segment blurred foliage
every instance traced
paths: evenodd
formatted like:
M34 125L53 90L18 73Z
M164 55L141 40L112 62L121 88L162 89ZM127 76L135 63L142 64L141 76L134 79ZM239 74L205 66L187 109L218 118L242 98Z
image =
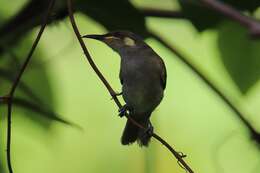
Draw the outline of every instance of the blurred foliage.
M52 110L54 110L55 106L53 99L51 86L49 82L48 76L47 67L43 65L37 67L37 69L33 71L28 68L25 73L15 95L14 104L18 106L24 108L19 112L23 112L23 115L30 119L35 123L37 123L43 127L48 128L52 120L60 121L64 123L67 122L58 117ZM0 85L0 94L4 95L8 93L12 84L20 69L22 63L25 59L30 48L32 44L30 37L28 37L13 48L6 51L2 56L4 58L0 58L0 83L5 85ZM34 55L33 63L40 63L41 59L41 52L37 51ZM5 118L1 115L1 119ZM44 117L48 118L49 120L45 119Z
M203 30L211 28L215 28L221 21L225 21L226 17L204 6L205 5L198 0L178 0L181 6L181 10L184 14L192 23L199 31L203 31ZM258 0L220 0L223 2L239 10L249 12L251 15L260 5L260 1Z
M127 172L143 172L147 173L172 171L179 172L183 171L165 149L154 141L148 149L141 149L136 146L122 147L119 139L125 122L117 117L117 108L109 98L110 97L93 72L86 63L72 32L67 17L66 1L58 0L52 18L52 25L47 28L35 53L33 59L25 73L16 94L17 100L14 110L13 160L17 172L65 172ZM102 33L112 30L124 29L133 31L146 38L149 29L154 29L181 50L189 55L189 60L195 64L235 102L248 115L248 119L257 127L259 119L259 88L260 62L259 41L248 38L245 30L234 23L227 23L225 18L214 12L203 7L196 0L175 0L171 6L169 1L163 3L158 1L142 0L135 0L143 9L146 5L150 7L165 8L174 10L179 9L187 16L188 20L155 19L144 16L132 1L122 0L75 0L76 18L82 34L95 33ZM225 105L188 69L171 53L154 40L148 40L149 44L161 55L166 63L168 74L168 84L164 100L155 112L152 118L156 131L164 137L179 150L184 151L188 156L188 160L196 172L213 172L220 167L239 173L249 172L257 164L259 156L258 150L248 139L248 133ZM48 2L43 0L15 0L11 3L5 0L0 2L0 20L0 42L0 95L7 93L13 79L29 51ZM102 44L87 40L87 45L93 57L115 89L119 91L121 87L118 78L119 59L113 57L119 56ZM242 1L228 0L223 1L250 15L259 7L260 0ZM67 123L66 119L71 119L85 129L83 134L65 128L49 120L56 120ZM237 129L239 135L232 136L222 143L223 136L232 133ZM5 121L1 121L1 134L5 134ZM38 132L38 127L45 133L53 129L47 136ZM3 140L1 140L1 152L3 152ZM3 106L0 106L0 113L4 112ZM216 146L220 140L222 145Z
M2 163L0 159L0 172L3 173L4 173L4 170L2 165L3 161Z
M253 86L259 81L260 77L260 48L259 50L260 44L260 40L253 40L249 38L246 30L240 26L236 24L232 23L225 23L220 26L218 40L219 48L221 55L222 60L225 66L232 78L243 93L245 93Z
M92 18L98 22L100 22L103 26L109 30L115 30L119 28L125 30L130 30L144 36L148 36L145 26L145 22L144 17L129 1L125 0L115 0L111 1L103 0L95 1L97 0L76 0L75 3L75 10L80 12ZM26 3L19 12L14 15L10 20L0 27L0 45L9 44L7 45L12 45L16 44L18 38L19 38L29 31L34 27L40 24L42 20L41 20L49 1L37 0L31 0ZM67 14L66 1L61 0L57 0L55 7L55 12L52 17L52 21L63 19Z
M96 21L102 24L106 29L111 30L118 30L119 27L122 30L130 30L140 35L145 36L144 37L148 35L146 29L144 16L140 13L140 11L133 6L128 0L111 0L113 1L101 0L98 1L94 0L81 0L78 5L77 9L84 14L92 18Z

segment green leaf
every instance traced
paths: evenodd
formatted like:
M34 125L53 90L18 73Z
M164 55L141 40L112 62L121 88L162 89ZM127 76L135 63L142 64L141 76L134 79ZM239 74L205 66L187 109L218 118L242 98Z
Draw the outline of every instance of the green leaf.
M55 110L55 104L53 98L53 92L51 86L49 82L48 67L44 64L40 65L42 58L44 55L38 48L37 50L32 58L32 60L25 71L17 88L15 95L15 105L19 106L27 109L20 109L15 113L20 116L25 116L31 120L32 120L34 124L37 124L44 128L50 127L51 123L57 121L62 122L68 124L72 124L67 121L62 119L55 113L51 110ZM0 71L0 83L4 85L0 85L1 95L4 95L8 93L15 78L19 72L19 68L11 64L12 58L8 57L9 58L0 59L1 65L2 67ZM21 63L24 61L30 49L32 44L32 40L28 37L23 40L14 48L15 52L14 53L19 56L17 57ZM35 68L30 68L35 64L40 64Z
M18 86L19 90L22 92L30 98L37 102L41 102L41 101L35 93L34 94L32 90L31 90L29 86L22 81L21 80ZM16 77L12 75L15 75L10 71L4 69L0 69L0 79L4 80L1 82L5 83L3 82L9 82L11 86L15 79L13 78Z
M143 36L148 36L145 24L145 19L142 13L132 5L129 1L125 0L113 0L109 1L105 0L77 0L74 4L75 10L84 14L92 18L99 23L109 30L129 30ZM12 46L16 44L19 39L26 35L26 33L35 27L41 24L42 18L45 13L48 2L46 1L41 1L31 0L19 11L11 18L7 21L0 27L0 53L3 52L1 46L5 45ZM64 0L56 3L55 10L55 16L52 16L52 21L63 20L67 15L67 5Z
M220 51L222 60L226 68L230 75L241 91L241 92L245 94L260 78L260 41L250 39L248 36L247 31L242 27L236 24L232 23L226 23L221 26L219 31L218 40L219 49Z
M78 10L88 16L89 16L109 30L131 30L131 31L139 34L140 35L146 36L148 35L145 24L145 20L143 14L132 5L129 1L125 0L109 0L111 1L105 0L81 0L80 2L76 4Z
M61 116L51 110L45 109L43 105L38 105L37 103L31 102L25 99L21 98L14 98L13 101L14 105L27 109L37 114L34 115L38 115L48 119L60 122L68 125L72 125L75 126L74 124L68 121L61 118L59 117Z

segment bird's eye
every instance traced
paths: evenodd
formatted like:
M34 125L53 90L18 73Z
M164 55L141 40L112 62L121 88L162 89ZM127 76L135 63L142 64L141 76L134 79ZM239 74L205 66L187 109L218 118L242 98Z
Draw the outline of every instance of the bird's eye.
M132 38L126 37L123 39L125 45L130 46L135 46L136 45L134 40Z

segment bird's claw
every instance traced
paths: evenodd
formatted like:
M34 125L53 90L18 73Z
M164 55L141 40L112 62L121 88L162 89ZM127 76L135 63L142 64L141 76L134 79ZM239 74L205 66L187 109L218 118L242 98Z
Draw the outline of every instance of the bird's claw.
M125 116L127 112L129 109L128 105L125 105L123 106L118 110L119 114L120 118L121 117Z
M153 134L153 129L154 129L152 125L151 124L150 122L148 126L148 127L145 131L145 132L148 136L152 136Z
M149 123L148 126L144 131L142 136L145 138L147 137L151 137L153 134L153 125L152 127L151 123Z

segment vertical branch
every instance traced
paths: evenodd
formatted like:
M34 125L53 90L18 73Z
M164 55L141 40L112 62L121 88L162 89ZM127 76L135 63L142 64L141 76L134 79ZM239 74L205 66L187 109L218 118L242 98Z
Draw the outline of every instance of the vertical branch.
M13 173L13 171L11 161L11 135L12 133L11 128L12 112L13 98L17 87L24 72L28 65L37 46L39 42L45 28L47 24L48 20L49 17L53 8L55 0L50 0L50 3L48 9L47 8L47 13L43 21L42 25L34 42L31 49L30 50L27 57L20 70L12 85L9 93L7 97L7 150L6 148L7 156L7 164L9 172L9 173Z
M11 125L12 109L12 101L11 96L9 99L8 97L7 108L7 147L6 151L7 157L7 164L9 172L9 173L13 173L11 158Z

